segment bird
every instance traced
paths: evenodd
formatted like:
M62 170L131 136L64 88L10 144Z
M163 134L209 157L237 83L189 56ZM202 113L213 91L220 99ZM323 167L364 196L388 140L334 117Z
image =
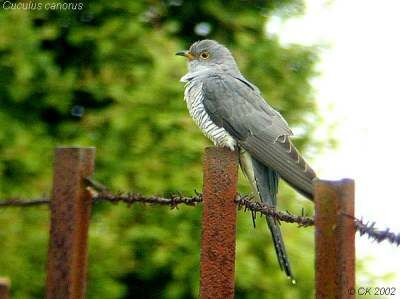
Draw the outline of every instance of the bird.
M280 178L308 199L313 200L313 181L316 177L315 173L296 148L290 138L293 134L286 121L279 112L271 107L264 99L259 89L242 75L234 58L228 48L214 40L204 39L193 43L188 50L179 51L175 54L186 57L188 62L188 73L182 77L180 81L185 83L184 99L190 114L194 121L204 134L217 146L226 147L233 151L237 149L239 153L239 164L242 171L249 182L255 199L275 208L277 204L278 183ZM267 216L267 224L272 236L273 243L279 266L294 285L295 281L289 261L279 225L272 216Z

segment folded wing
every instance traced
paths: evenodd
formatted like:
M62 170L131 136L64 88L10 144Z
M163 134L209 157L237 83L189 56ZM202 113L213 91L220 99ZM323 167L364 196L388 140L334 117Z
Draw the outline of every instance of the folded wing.
M287 123L278 112L268 105L254 86L242 77L237 77L226 74L213 74L203 80L202 89L204 99L203 103L206 110L213 122L226 130L237 140L239 145L245 149L260 162L278 172L281 177L294 188L310 199L314 198L312 181L316 176L311 168L301 156L289 138L292 133Z

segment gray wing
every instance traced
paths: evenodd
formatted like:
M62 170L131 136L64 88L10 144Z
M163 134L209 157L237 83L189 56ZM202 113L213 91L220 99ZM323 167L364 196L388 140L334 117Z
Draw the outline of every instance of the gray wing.
M242 77L236 77L226 74L215 74L204 78L202 86L204 99L203 103L206 110L215 124L226 129L238 142L240 146L247 150L252 156L265 165L277 171L282 178L301 193L312 200L313 194L313 188L312 181L316 176L314 172L301 156L289 138L292 133L287 124L280 114L267 104L256 88Z

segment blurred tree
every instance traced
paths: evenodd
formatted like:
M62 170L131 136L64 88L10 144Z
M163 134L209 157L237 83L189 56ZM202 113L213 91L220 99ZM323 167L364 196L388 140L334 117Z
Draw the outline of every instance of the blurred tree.
M185 1L181 0L149 1L101 1L85 1L82 10L52 10L0 9L0 127L0 196L34 196L49 192L51 185L51 163L53 146L64 144L97 146L96 178L117 190L132 190L136 192L164 194L180 192L188 194L201 189L201 157L203 149L209 143L201 134L188 115L183 98L183 86L178 80L186 71L185 61L173 55L176 51L188 47L192 41L204 38L213 38L227 45L233 52L244 75L259 87L272 105L281 111L292 127L301 128L303 133L296 141L300 148L304 148L318 119L308 80L314 75L315 49L298 46L282 47L277 38L266 36L264 29L270 15L277 14L285 17L301 13L303 9L302 0ZM88 298L196 298L198 291L198 269L201 208L184 207L171 211L165 208L136 206L130 208L100 204L95 207L90 230L90 244ZM289 283L279 269L263 219L257 221L257 228L253 229L249 215L240 213L238 225L237 260L237 298L311 298L313 286L313 247L311 230L282 225L289 253L298 282L295 287ZM12 277L14 298L38 298L43 296L44 289L48 223L47 208L0 211L0 233L1 245L0 274ZM299 211L306 201L294 202L294 192L282 187L280 197L284 208ZM243 183L241 189L248 191Z

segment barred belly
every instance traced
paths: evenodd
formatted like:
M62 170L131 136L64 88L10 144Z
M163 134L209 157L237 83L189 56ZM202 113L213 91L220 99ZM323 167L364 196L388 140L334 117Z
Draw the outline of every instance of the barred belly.
M230 134L222 127L217 126L211 119L205 110L203 103L202 83L195 80L192 80L187 83L185 91L185 99L190 114L193 119L202 131L204 135L208 137L215 145L220 146L224 146L234 150L236 142Z

